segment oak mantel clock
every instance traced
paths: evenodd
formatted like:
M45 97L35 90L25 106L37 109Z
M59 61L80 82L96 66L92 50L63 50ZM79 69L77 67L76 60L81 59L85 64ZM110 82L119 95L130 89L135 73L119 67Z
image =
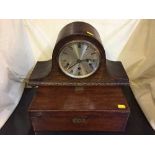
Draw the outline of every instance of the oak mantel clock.
M87 23L83 22L74 22L63 27L59 34L53 51L52 60L42 62L38 62L32 73L27 85L35 87L36 91L34 98L29 108L29 112L34 130L37 133L46 131L50 132L51 131L124 131L128 118L130 112L125 95L123 94L122 87L129 86L129 81L126 73L121 63L122 62L115 62L106 60L105 51L98 32L94 27Z

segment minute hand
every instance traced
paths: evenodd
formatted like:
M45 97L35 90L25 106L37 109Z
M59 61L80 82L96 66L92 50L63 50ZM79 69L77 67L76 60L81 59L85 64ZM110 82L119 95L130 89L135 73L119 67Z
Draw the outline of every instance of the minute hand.
M77 61L76 63L69 67L68 69L72 68L73 67L77 64L79 63Z

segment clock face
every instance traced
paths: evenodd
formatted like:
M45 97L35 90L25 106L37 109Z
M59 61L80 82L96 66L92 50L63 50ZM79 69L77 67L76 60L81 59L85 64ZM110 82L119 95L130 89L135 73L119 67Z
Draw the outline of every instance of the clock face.
M100 55L99 51L96 46L95 46L90 42L83 40L75 40L77 41L72 41L65 44L61 49L58 60L61 70L67 75L74 78L84 78L89 76L93 74L98 69L100 61Z

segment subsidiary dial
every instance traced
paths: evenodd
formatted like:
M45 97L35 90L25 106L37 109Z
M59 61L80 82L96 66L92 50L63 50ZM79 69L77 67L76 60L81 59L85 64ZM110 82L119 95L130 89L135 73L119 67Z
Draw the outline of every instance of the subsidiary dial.
M61 70L67 75L73 78L85 78L95 73L99 66L100 60L100 55L99 51L96 46L95 47L92 43L85 40L74 40L76 41L71 41L65 44L61 49L58 60Z

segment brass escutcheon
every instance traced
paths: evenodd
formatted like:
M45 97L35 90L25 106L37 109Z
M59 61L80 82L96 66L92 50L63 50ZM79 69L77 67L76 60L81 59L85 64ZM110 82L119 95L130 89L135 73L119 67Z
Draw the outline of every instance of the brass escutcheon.
M74 124L78 124L85 123L86 122L86 118L80 117L76 117L72 119L72 121Z

